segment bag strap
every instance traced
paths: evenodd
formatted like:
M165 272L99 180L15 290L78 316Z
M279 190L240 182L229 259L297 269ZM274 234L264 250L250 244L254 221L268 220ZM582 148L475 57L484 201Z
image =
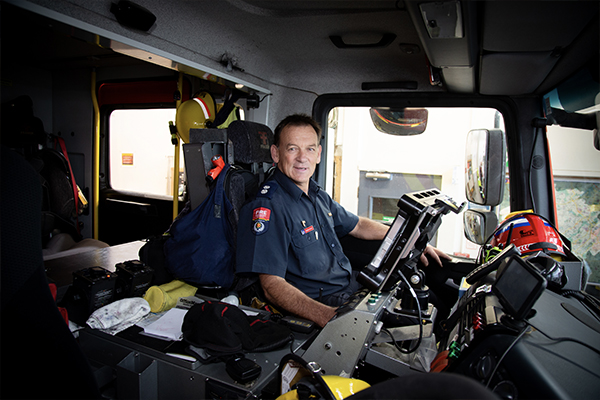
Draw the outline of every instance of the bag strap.
M207 128L215 128L223 124L227 119L235 107L235 102L242 96L243 92L239 90L235 89L229 93L229 96L222 107L216 115L214 121L207 121Z
M70 178L73 190L74 198L75 212L75 216L77 233L80 233L80 229L78 221L79 209L79 200L78 189L72 169L71 165L66 148L66 146L63 138L55 136L54 138L55 144L58 143L61 151L67 162L69 170Z

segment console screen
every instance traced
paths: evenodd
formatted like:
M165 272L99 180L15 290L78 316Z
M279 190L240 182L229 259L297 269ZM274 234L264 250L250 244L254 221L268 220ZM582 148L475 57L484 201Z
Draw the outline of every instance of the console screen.
M504 309L504 312L517 320L521 320L526 317L535 302L539 297L546 286L546 281L544 277L535 270L535 267L523 260L518 256L512 256L506 260L506 265L502 267L502 273L498 276L496 282L492 285L492 290L499 300Z

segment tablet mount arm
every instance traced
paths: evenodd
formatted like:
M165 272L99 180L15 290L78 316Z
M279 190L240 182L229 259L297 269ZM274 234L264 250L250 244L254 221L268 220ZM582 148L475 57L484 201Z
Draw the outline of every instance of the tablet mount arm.
M418 261L425 249L436 233L441 223L441 217L451 211L458 214L464 207L464 203L459 206L449 197L434 189L406 194L402 196L398 203L399 210L396 217L373 260L361 272L358 277L358 281L373 292L388 291L395 287L402 275L407 278L400 285L400 289L404 284L404 290L402 296L402 309L410 314L418 315L418 309L426 312L428 306L429 290L425 284L425 273L418 268ZM416 293L420 307L417 307L412 291ZM406 285L410 285L411 290Z

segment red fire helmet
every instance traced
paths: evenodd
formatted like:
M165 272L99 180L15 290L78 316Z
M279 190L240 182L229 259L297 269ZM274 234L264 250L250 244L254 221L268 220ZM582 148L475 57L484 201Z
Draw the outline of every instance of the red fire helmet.
M524 212L509 217L502 222L493 235L491 244L502 249L512 243L516 246L522 255L540 251L544 252L552 256L556 256L562 259L566 257L563 241L554 226L538 214Z

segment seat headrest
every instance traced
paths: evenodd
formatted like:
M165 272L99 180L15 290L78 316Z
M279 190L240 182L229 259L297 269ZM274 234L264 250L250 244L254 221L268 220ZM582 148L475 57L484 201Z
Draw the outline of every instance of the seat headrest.
M235 163L244 163L248 164L255 163L272 163L273 161L271 157L270 148L274 140L274 135L270 128L262 124L254 122L237 120L231 123L227 129L227 135L233 144Z
M227 140L227 129L221 129L201 128L195 129L189 129L189 143L202 143L221 142L225 143Z

